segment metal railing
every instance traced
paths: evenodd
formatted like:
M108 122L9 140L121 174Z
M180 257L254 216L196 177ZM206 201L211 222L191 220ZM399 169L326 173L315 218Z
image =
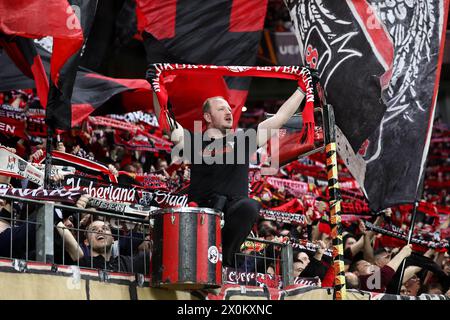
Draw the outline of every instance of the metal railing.
M0 257L23 260L27 261L32 260L38 261L36 258L36 253L39 252L44 243L41 241L44 227L42 219L38 219L34 209L29 207L38 204L42 203L39 201L6 196L1 198L9 201L10 214L8 214L3 210L0 219ZM32 246L38 242L41 247Z
M58 265L74 265L84 268L114 272L137 273L149 275L149 264L151 253L151 241L149 236L152 231L150 220L90 209L82 209L53 202L41 201L5 195L0 197L11 204L11 217L1 216L0 220L9 222L10 228L0 232L0 249L6 247L5 240L10 248L0 252L0 258L17 259L24 262L34 261ZM271 266L274 274L282 279L283 287L293 283L293 260L292 247L287 244L253 238L248 238L247 243L258 244L264 248L258 252L254 250L236 254L235 261L235 270L247 273L267 274ZM63 219L55 224L58 210ZM91 229L94 224L100 226L106 230ZM104 245L107 240L112 241L111 245ZM111 257L109 261L101 257Z
M149 221L144 219L95 210L85 209L54 203L9 196L2 196L1 198L11 203L11 217L0 217L3 222L7 222L11 226L0 233L0 257L14 259L64 265L75 265L86 268L98 269L100 260L104 263L102 269L113 272L143 273L148 274L149 267L148 261L145 257L149 256L150 241L147 236L150 232ZM106 225L109 232L92 230L87 229L94 221L102 221L101 225ZM63 218L61 223L55 225L55 213L58 209L62 214ZM111 246L103 246L103 252L93 246L98 245L102 246L107 240L112 240ZM103 239L95 239L91 246L88 239L89 235ZM105 259L97 258L102 255L111 257L109 262ZM8 240L9 250L4 242ZM143 263L137 266L136 262Z
M294 280L293 273L293 247L285 243L276 242L262 239L248 237L244 245L249 252L247 253L235 253L235 269L239 272L258 274L270 274L276 277L279 276L284 287L293 284ZM250 284L246 279L246 285Z

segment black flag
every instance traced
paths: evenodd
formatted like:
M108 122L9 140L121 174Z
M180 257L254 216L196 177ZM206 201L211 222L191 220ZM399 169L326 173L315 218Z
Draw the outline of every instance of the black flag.
M36 47L32 39L25 38L16 36L10 37L0 34L0 47L3 47L10 58L23 74L30 79L34 79L35 84L30 87L36 87L38 96L39 96L42 105L46 105L49 85L47 75L40 56L37 52ZM2 78L6 76L10 70L7 64L1 67L2 72L1 76ZM10 83L17 84L17 78L6 78L2 84L6 84L9 85ZM29 87L23 87L19 89L31 88Z
M327 94L327 100L335 109L337 128L337 150L364 191L373 210L378 210L398 204L414 202L421 179L428 150L435 107L449 4L448 0L397 1L375 0L349 0L345 1L325 0L286 0L296 32L304 64L319 70L322 84Z
M138 13L138 27L142 30L148 63L166 62L221 65L252 66L256 63L257 51L264 24L267 8L267 0L214 0L202 1L170 0L162 2L157 0L136 0ZM239 119L241 114L241 108L245 103L250 83L250 78L228 77L226 81L228 93L228 99L231 106L239 106L233 113L235 119ZM183 114L187 111L173 104L175 116ZM201 115L201 111L197 110L197 114ZM183 126L188 126L180 121Z
M69 58L61 69L56 84L54 79L50 79L50 84L47 108L46 109L46 123L50 128L67 130L71 128L72 122L72 116L71 99L81 53L82 49ZM97 5L97 0L70 0L69 2L74 9L77 16L83 32L84 41L86 41L94 19ZM51 54L56 55L60 53L55 51Z
M141 110L150 110L152 107L152 92L150 86L146 80L142 79L118 79L104 76L79 66L73 88L73 93L71 99L71 113L70 126L74 127L80 124L91 115L118 114ZM33 88L39 85L37 81L33 81L31 72L18 67L11 57L4 54L0 54L0 91L4 91ZM51 54L39 43L35 44L31 43L32 44L36 54L35 62L38 57L43 66L44 74L50 75L50 64Z

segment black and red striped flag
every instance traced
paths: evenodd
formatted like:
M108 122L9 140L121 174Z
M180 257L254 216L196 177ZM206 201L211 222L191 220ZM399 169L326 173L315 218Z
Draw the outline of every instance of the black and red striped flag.
M76 126L93 114L99 115L113 113L118 114L141 110L148 110L152 108L152 92L149 83L142 79L118 79L104 76L83 68L78 68L71 98L71 114L70 127ZM33 88L38 85L28 77L14 64L9 56L0 54L0 91L5 91L21 89ZM50 71L50 65L51 53L46 50L40 44L36 44L37 56L41 58L43 66L48 75Z
M413 203L419 190L431 136L445 37L445 29L449 5L449 0L396 1L372 0L285 0L290 12L304 64L319 70L322 85L327 94L327 101L334 106L337 126L337 149L368 198L371 209L376 211L402 203Z
M35 45L31 39L15 36L8 36L0 34L0 47L3 47L7 54L24 75L31 79L35 79L35 85L36 89L42 105L46 106L49 87L48 79L41 58L37 52ZM3 69L7 66L2 66L2 75L8 70ZM6 79L5 84L11 79ZM20 88L25 90L26 87Z
M0 1L0 32L8 35L19 36L27 38L40 38L50 36L54 39L54 54L52 59L51 77L56 83L59 79L61 67L66 63L68 59L80 49L83 43L83 35L78 18L75 11L67 0L17 0L13 1Z
M46 122L49 127L67 130L72 127L72 112L71 103L72 95L82 49L80 47L60 68L60 72L55 79L51 69L49 96L46 114ZM97 4L97 0L69 0L78 20L73 23L79 23L73 27L82 29L84 43L88 36L94 20ZM60 48L54 47L58 43L54 42L52 57L57 56L64 51ZM53 62L51 68L53 70Z
M163 2L155 0L136 0L138 29L142 31L145 45L148 63L158 63L163 62L222 65L251 66L255 64L258 46L265 19L267 6L267 0L215 0L203 1L169 0ZM232 108L236 126L240 116L242 107L247 97L250 79L244 78L227 77L224 82L223 77L205 77L200 74L184 79L178 78L168 90L174 93L171 97L174 112L178 121L186 128L192 129L193 120L200 120L202 116L201 107L204 100L208 97L215 95L225 96L229 101Z
M1 1L0 8L2 14L0 18L0 31L6 35L19 36L30 38L40 38L48 36L53 37L53 46L50 71L50 81L47 105L45 105L46 99L41 96L41 101L47 109L47 124L51 127L63 129L69 129L71 124L71 110L70 103L82 45L88 34L94 18L97 4L97 0L19 0L17 1ZM26 56L31 51L17 52L13 58L17 60L20 55ZM42 13L46 13L43 19ZM41 84L37 83L38 89Z

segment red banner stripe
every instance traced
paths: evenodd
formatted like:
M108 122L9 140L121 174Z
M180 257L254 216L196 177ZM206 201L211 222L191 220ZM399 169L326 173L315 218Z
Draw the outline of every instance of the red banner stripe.
M95 109L93 106L87 103L83 103L85 104L72 104L72 127L74 127L78 125L92 113Z
M37 93L40 99L40 101L41 105L45 108L47 104L47 100L49 88L49 84L47 76L41 59L39 55L35 57L31 68L35 80Z
M258 31L263 30L266 13L268 0L233 0L230 20L229 31L232 32L249 32Z
M179 214L164 214L163 219L163 228L164 240L162 266L163 266L162 279L163 283L167 281L171 283L174 283L178 281L178 270L183 266L179 266L179 222L180 218Z
M140 12L139 17L145 17L144 30L152 35L159 40L172 38L175 36L176 28L176 16L177 0L167 0L163 1L155 0L137 0L137 5Z
M198 214L197 221L197 280L201 283L206 283L208 279L208 220L213 217L204 213L200 213L202 214Z

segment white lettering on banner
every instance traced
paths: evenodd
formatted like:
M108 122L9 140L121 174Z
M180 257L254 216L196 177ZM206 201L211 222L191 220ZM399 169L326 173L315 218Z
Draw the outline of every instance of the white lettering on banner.
M81 195L79 193L75 193L69 190L60 189L52 190L46 190L41 188L35 189L24 189L8 188L0 189L0 195L4 196L5 195L17 196L27 198L43 199L48 198L61 198L61 202L63 199L67 200L74 201L73 197Z
M303 67L299 75L302 75L304 84L307 84L306 94L307 102L314 102L314 90L312 82L312 77L308 69L304 68Z
M66 186L68 186L70 190L75 191L82 191L88 194L90 197L104 199L119 202L134 202L136 198L136 189L132 188L132 189L117 187L112 185L106 186L94 186L94 181L90 181L88 186L81 186L81 179L71 177L66 180Z
M154 200L159 204L167 204L165 205L176 207L174 206L179 206L183 207L187 205L187 200L188 200L187 196L171 195L173 194L159 191L155 191L155 196L156 196Z
M235 72L244 72L250 69L251 69L251 67L239 66L227 66L229 67L225 67L230 71Z
M298 75L303 75L305 69L299 66L283 66L282 72L285 73L293 74Z
M25 121L27 117L23 109L16 107L11 106L11 105L4 104L0 106L0 117L4 118L8 118L23 121Z
M277 48L279 48L279 52L283 55L297 55L300 53L299 46L297 45L281 45Z
M91 198L89 200L89 205L90 205L99 209L111 210L113 211L120 212L124 212L127 205L118 203L113 203L99 199Z
M188 65L188 67L186 68L191 69L197 69L200 67L196 65Z
M94 181L90 181L88 186L81 186L81 179L79 178L70 177L66 179L65 185L72 191L81 191L87 193L90 197L95 198L108 200L116 202L123 202L132 203L139 202L140 205L149 206L151 205L151 201L153 200L158 204L162 206L178 207L179 206L183 207L187 206L188 197L185 195L177 195L158 190L154 192L141 191L142 195L138 201L137 193L139 191L134 188L131 189L119 187L111 185L107 186L94 186Z
M169 63L164 63L162 66L164 70L175 70L175 68ZM177 65L178 64L174 65L177 66Z
M292 213L279 211L271 210L261 210L260 214L266 219L284 222L287 223L293 223L295 222L301 224L305 224L306 222L306 217L302 214Z
M11 126L11 125L0 122L0 131L5 131L3 132L14 134L14 133L16 129L16 127L15 126Z
M0 106L2 110L7 110L15 112L23 112L21 108L19 107L15 107L11 105L5 104L4 104Z
M124 115L110 115L111 119L122 120L132 123L143 122L150 125L154 126L158 126L158 123L156 118L157 117L152 114L145 113L141 111L134 111L136 112L131 112Z
M294 284L299 284L303 286L319 286L318 279L310 279L306 278L296 277L294 280Z
M267 286L273 288L277 288L281 289L282 283L280 276L260 273L246 272L239 272L233 269L226 269L226 283L230 284L251 285L255 285L260 287Z
M78 190L80 189L80 179L70 178L69 177L66 181L66 185L72 187L69 189L73 189Z
M285 179L278 178L272 177L266 178L268 183L276 187L288 187L293 189L296 191L304 192L308 192L308 184L304 182L296 181Z
M399 233L403 233L403 230L400 228L394 225L391 225L392 232L393 231Z

